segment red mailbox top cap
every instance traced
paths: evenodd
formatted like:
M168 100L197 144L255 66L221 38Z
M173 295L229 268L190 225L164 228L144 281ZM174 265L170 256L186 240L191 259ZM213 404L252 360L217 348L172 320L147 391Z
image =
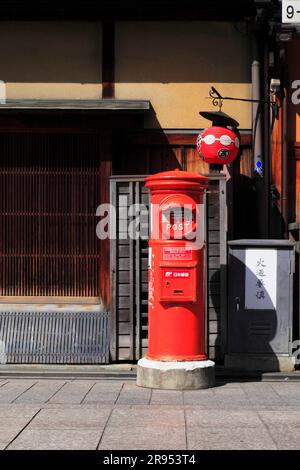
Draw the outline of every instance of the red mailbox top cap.
M207 187L209 179L205 176L176 169L171 171L161 172L150 176L145 179L147 188L162 187L160 186L166 187L173 186L177 188L180 186L180 188L187 187L185 188L203 189Z

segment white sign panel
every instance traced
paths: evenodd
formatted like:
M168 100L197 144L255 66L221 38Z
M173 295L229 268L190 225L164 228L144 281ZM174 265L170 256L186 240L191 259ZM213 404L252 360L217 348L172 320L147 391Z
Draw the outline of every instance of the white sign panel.
M300 23L300 0L282 0L282 23Z
M245 309L276 309L276 303L277 267L277 251L272 249L246 249L246 258L245 263L246 267L245 304Z

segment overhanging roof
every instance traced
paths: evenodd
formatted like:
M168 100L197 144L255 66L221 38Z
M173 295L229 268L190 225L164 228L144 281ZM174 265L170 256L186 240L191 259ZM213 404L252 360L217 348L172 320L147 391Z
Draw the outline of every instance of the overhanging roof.
M2 0L1 5L1 16L0 20L79 20L83 21L88 20L96 21L101 20L106 21L129 20L175 20L179 21L188 19L193 20L211 20L215 21L219 19L231 21L241 20L245 17L252 17L256 15L255 0L209 0L205 1L197 0L185 0L185 2L176 2L172 0L81 0L72 3L62 0L30 0L25 2L20 0ZM262 0L258 3L266 3Z
M110 99L88 100L77 99L71 100L35 100L21 99L19 100L6 100L3 102L0 101L0 111L44 111L60 111L58 110L67 111L83 111L104 112L108 113L113 112L141 113L149 111L150 107L150 100L124 100Z

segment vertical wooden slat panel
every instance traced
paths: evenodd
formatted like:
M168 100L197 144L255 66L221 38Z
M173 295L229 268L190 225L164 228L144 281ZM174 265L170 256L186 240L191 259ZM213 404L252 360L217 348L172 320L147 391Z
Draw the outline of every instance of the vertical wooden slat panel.
M134 245L134 241L128 233L129 239L129 261L130 265L129 280L129 297L130 319L130 359L134 361L135 355L135 326L136 322L135 315L135 266ZM134 203L134 182L131 181L129 184L129 197L128 204L130 208ZM129 217L129 225L132 220L132 217Z
M140 253L140 237L137 237L135 241L135 277L136 275L135 284L135 310L136 308L135 316L136 320L135 337L135 359L139 359L141 354L141 295L140 297L141 289L141 285L140 276L141 272ZM141 190L140 186L141 186L140 182L135 182L135 204L141 204ZM141 231L141 226L139 228Z
M108 183L104 181L102 190L101 183L110 172L109 150L98 134L19 134L0 134L0 184L1 188L0 217L0 292L2 296L100 296L99 273L99 244L96 237L96 207L101 202L99 195L106 195ZM106 162L101 167L100 160ZM105 155L101 154L103 146Z
M111 265L110 272L110 290L111 294L109 326L110 344L110 352L111 360L114 361L117 359L117 268L117 256L116 252L117 248L117 242L115 237L111 240L110 247L110 261ZM113 207L117 210L117 185L115 181L111 181L110 186L110 202ZM113 222L115 230L117 230L117 221L115 217L115 212L113 215L114 219Z

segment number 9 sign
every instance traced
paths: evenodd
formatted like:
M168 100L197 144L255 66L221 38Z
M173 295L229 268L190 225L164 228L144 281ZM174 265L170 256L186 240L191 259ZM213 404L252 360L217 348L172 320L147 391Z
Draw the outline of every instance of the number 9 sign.
M300 23L300 0L282 0L282 23Z

